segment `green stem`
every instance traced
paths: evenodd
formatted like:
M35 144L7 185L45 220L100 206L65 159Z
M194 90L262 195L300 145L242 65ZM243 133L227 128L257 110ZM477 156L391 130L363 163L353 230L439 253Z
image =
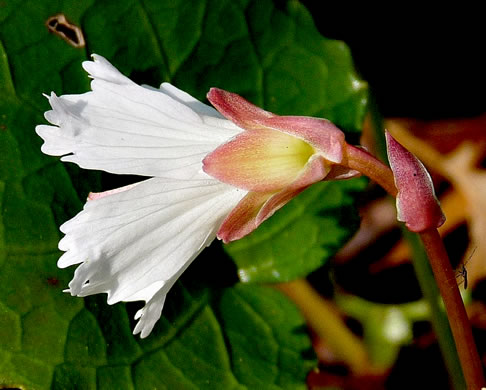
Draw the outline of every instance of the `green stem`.
M423 245L418 235L408 231L404 226L403 233L405 238L411 247L412 251L412 260L416 275L424 297L428 304L430 311L430 319L434 330L437 337L439 346L446 366L450 375L454 389L465 389L465 382L457 352L448 319L443 307L440 303L440 293Z
M369 115L371 127L374 135L373 141L376 147L377 157L388 164L388 159L387 152L386 143L384 135L385 123L384 119L380 111L373 93L370 90L369 99Z

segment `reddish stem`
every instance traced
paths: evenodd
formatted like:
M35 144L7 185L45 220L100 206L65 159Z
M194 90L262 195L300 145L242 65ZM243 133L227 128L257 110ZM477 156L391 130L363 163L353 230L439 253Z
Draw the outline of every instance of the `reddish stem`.
M345 150L345 157L346 161L342 163L350 168L360 172L367 176L385 189L391 196L396 197L397 195L397 190L395 186L392 170L365 150L348 144Z
M447 253L437 229L429 229L420 233L421 240L424 244L428 257L444 303L459 357L468 389L479 389L486 384L482 366L473 336L469 320L458 287L454 271L451 266Z

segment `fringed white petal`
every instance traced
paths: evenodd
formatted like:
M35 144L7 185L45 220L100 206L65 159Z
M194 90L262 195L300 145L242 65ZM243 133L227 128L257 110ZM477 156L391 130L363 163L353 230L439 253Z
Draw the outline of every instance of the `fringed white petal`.
M46 119L54 126L40 125L36 127L36 132L45 140L41 150L48 155L63 156L62 160L76 163L82 168L103 170L111 173L176 178L182 179L194 177L201 168L201 162L205 155L243 130L230 121L223 118L216 110L196 100L186 93L167 83L162 84L160 89L139 86L123 75L101 56L93 55L94 61L82 63L93 79L91 86L93 91L79 95L65 95L58 97L53 93L48 97L52 110L45 113Z
M147 337L151 332L156 323L160 317L165 302L166 296L165 291L161 290L155 296L147 302L145 306L136 313L135 318L137 320L139 320L134 329L133 334L137 334L140 333L140 337L143 338Z
M66 252L58 261L59 268L80 263L68 290L72 295L85 296L100 293L108 293L108 304L124 301L145 300L146 306L136 314L139 320L135 333L141 332L141 337L147 336L160 316L165 296L179 276L202 250L212 242L222 221L247 192L219 182L202 173L191 181L155 178L149 179L123 191L89 201L78 215L60 227L65 236L59 243L59 248Z

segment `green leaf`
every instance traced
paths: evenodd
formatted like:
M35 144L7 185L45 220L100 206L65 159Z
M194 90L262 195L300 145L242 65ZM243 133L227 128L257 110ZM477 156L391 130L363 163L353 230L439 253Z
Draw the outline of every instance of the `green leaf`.
M280 388L298 389L307 387L299 379L302 372L308 372L312 367L312 361L307 358L313 355L309 348L308 337L299 312L289 305L288 301L277 291L269 288L239 285L235 288L224 290L218 307L227 339L231 346L231 356L233 371L239 382L245 385L250 389L257 388L275 389Z
M349 51L343 43L325 39L318 34L307 11L296 1L277 8L272 1L230 1L90 0L81 2L65 0L13 0L0 4L0 386L45 389L217 388L304 388L306 374L315 363L301 316L287 300L274 290L252 286L222 287L214 281L208 286L194 283L203 273L190 274L170 292L162 317L150 338L141 340L131 335L133 316L139 304L107 306L105 296L74 298L62 292L72 277L73 269L57 269L59 225L78 213L89 190L97 191L123 184L129 179L84 171L40 153L41 140L34 133L35 124L46 123L41 114L49 107L41 93L81 93L89 90L89 80L80 65L93 52L101 54L135 81L156 86L167 79L202 100L210 86L218 86L239 93L277 113L328 117L351 134L359 130L366 105L366 85L357 78L352 67ZM306 192L276 215L276 224L262 227L262 237L278 231L278 237L266 242L295 251L296 266L278 250L275 265L251 276L266 281L276 268L286 278L306 273L317 266L349 236L351 229L339 227L342 220L348 217L351 194L362 187L360 181L336 184L324 183ZM82 30L87 47L77 49L46 29L47 18L63 12L68 21ZM314 235L312 239L297 243L303 236L294 234L297 227ZM235 258L245 258L243 248ZM208 262L206 272L214 273Z

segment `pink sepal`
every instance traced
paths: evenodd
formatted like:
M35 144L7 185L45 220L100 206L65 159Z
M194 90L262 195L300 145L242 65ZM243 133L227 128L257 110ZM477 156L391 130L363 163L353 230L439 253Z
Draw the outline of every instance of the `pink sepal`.
M88 193L87 201L91 201L99 199L118 193L129 190L137 185L139 183L135 183L130 185L129 185L111 190L106 191L97 193L93 192Z
M421 232L433 228L437 228L445 222L445 218L435 194L433 183L429 174L423 164L411 153L400 144L386 131L387 152L390 165L394 175L395 184L398 190L396 201L397 209L397 216L398 220L404 222L409 230L415 232Z
M267 200L272 196L272 193L249 192L237 205L224 220L217 233L217 237L225 243L237 240L245 236L250 233L258 227L257 220L258 213Z
M328 120L317 118L297 116L280 116L264 110L254 105L239 95L216 88L211 88L207 96L209 100L212 104L222 115L231 120L236 124L246 130L269 129L277 130L304 140L318 150L328 161L341 164L343 155L343 148L345 144L345 137L344 133Z
M217 237L226 243L240 239L250 233L282 207L301 192L313 184L324 179L330 170L329 166L321 156L313 156L304 169L302 174L292 183L288 186L280 191L275 193L269 193L249 192L238 204L226 218L218 230Z
M254 122L256 121L275 116L275 114L264 110L256 106L237 94L233 93L217 88L211 88L207 95L208 99L211 103L223 116L232 121L239 126L247 130L262 127Z

